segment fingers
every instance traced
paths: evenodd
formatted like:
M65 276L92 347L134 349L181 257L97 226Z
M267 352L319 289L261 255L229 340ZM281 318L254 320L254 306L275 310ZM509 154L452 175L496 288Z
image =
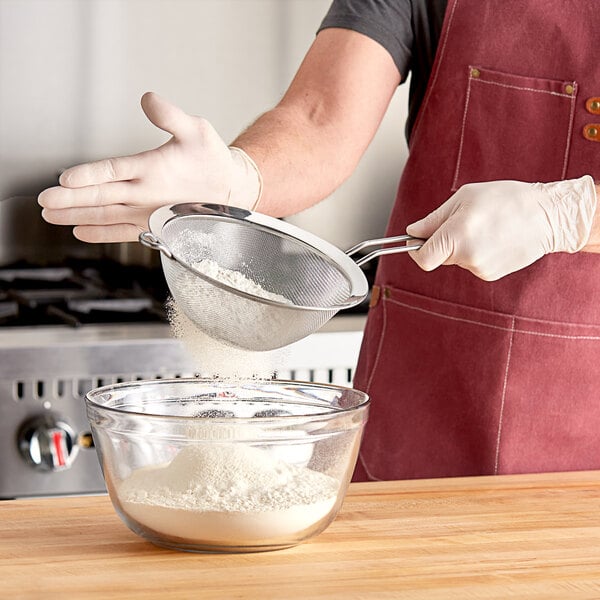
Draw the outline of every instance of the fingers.
M153 92L146 92L141 99L141 106L148 119L157 127L171 134L175 137L180 139L184 139L194 135L196 127L196 118L187 114L180 108L175 105L170 103Z
M443 264L453 264L451 258L454 253L454 241L452 237L448 235L443 228L433 233L419 250L408 252L412 259L425 271L431 271Z
M111 205L106 207L79 207L55 210L45 208L42 212L42 216L47 222L58 225L105 225L109 226L113 225L126 223L135 225L147 229L148 219L154 208L150 207L140 208L123 205Z
M455 209L455 197L453 196L425 217L418 221L407 226L407 232L410 236L426 239L430 238L442 225L451 216Z
M62 186L70 188L76 188L111 182L132 180L136 178L139 170L139 155L110 158L75 166L66 170L60 175L59 182Z
M451 198L421 220L407 226L406 230L409 235L427 240L418 251L408 252L412 259L425 271L430 271L444 264L451 264L451 257L454 251L454 241L444 226L455 210L455 197Z
M139 226L131 224L118 224L107 226L96 226L92 225L78 226L74 228L73 233L76 238L84 242L93 243L104 243L127 242L138 241L138 235L146 229Z
M43 218L50 223L61 225L75 225L73 232L76 238L86 242L99 243L134 241L138 240L139 233L148 229L148 219L153 209L148 207L140 208L123 205L111 205L106 207L90 208L74 208L54 210L45 208L42 212Z
M71 167L63 172L59 179L60 186L71 188L76 188L101 184L109 182L128 181L137 178L143 169L143 159L147 152L134 155L105 159ZM148 92L142 96L141 105L147 117L154 125L180 139L190 138L197 135L198 121L204 121L186 113L181 109L165 100L153 92Z
M136 182L114 182L77 188L71 188L56 186L42 191L38 197L38 202L42 207L56 210L74 207L99 207L117 204L133 204L147 202L148 197Z

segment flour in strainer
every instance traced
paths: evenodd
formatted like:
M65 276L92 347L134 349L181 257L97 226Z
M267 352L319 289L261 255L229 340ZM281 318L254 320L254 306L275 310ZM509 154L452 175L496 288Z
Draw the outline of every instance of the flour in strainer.
M258 283L247 277L240 271L225 268L220 266L216 261L209 259L204 259L200 261L192 263L191 266L214 280L227 285L236 290L254 295L263 298L287 304L293 304L290 300L280 294L275 293L265 289Z

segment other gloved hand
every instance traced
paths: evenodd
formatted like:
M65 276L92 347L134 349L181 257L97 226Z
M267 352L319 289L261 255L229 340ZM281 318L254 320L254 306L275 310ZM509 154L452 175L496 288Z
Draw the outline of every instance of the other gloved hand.
M407 233L411 236L428 239L420 249L409 253L421 268L429 272L443 264L461 266L484 280L495 280L529 265L547 253L558 252L576 253L585 245L589 237L597 203L594 181L589 175L582 178L551 183L527 183L515 181L497 181L468 184L462 187L442 205L423 219L408 226Z
M43 218L52 224L75 225L74 234L78 239L89 242L116 242L137 240L140 232L147 229L149 216L157 207L182 202L212 202L252 209L256 207L262 190L262 181L257 167L242 149L227 146L207 120L199 117L191 116L153 93L146 93L141 100L143 110L152 123L172 135L171 139L158 148L130 156L106 159L69 168L61 174L58 186L44 190L38 198Z

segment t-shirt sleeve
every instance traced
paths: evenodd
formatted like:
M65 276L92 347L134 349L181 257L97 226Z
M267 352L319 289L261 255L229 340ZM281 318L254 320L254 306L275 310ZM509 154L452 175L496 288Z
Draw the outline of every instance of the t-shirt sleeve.
M411 18L412 14L410 0L333 0L331 5L318 30L329 28L341 28L353 30L369 37L385 48L391 55L404 82L410 71L411 57L411 49L413 45L413 31Z

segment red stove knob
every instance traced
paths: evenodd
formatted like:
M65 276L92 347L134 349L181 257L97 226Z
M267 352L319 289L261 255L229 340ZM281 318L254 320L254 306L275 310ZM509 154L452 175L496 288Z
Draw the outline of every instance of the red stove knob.
M74 460L78 447L73 430L64 422L51 415L44 415L30 419L23 424L18 435L18 443L21 454L28 463L36 468L46 471L56 471L69 468Z

